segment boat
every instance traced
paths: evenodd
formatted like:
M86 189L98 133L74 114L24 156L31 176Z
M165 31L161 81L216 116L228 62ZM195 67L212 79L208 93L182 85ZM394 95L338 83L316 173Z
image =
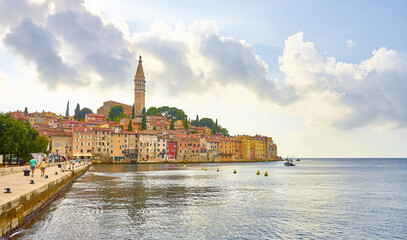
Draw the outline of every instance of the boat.
M298 161L300 161L300 159L295 160Z
M285 162L286 161L284 164L284 166L295 166L295 164L293 164L293 160L290 158L291 159L287 158L286 158Z

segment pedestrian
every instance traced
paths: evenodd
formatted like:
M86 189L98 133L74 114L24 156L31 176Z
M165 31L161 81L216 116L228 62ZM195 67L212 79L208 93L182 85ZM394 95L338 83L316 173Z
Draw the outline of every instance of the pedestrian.
M45 175L46 161L46 159L44 158L39 165L40 165L41 173L41 177L44 177Z
M34 177L34 173L36 166L36 161L34 158L29 161L30 163L32 175L32 177Z

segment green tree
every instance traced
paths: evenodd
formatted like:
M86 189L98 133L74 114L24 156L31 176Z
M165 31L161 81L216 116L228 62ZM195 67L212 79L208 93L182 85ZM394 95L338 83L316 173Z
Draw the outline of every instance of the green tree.
M155 116L156 115L160 114L159 110L155 107L151 107L147 110L146 114L149 115Z
M80 109L81 111L80 106L78 102L74 111L74 118L75 120L79 120L80 118L79 119Z
M128 125L128 129L126 130L130 131L133 131L132 120L133 119L128 119L130 120Z
M109 112L108 117L110 119L120 118L122 115L123 113L124 115L124 110L123 106L119 105L112 107Z
M157 130L156 125L155 127L154 125L153 130Z
M134 119L135 117L135 110L134 105L133 103L132 110L131 119Z
M199 126L205 126L212 129L213 130L214 125L215 125L212 119L208 118L202 118L200 121Z
M188 130L189 126L188 121L186 120L182 120L184 128L187 130Z
M67 105L65 116L67 116L68 118L69 114L69 102L68 100Z
M93 114L93 111L91 109L84 107L86 108L82 108L79 113L78 116L78 120L82 120L85 119L86 114Z
M146 115L146 111L144 107L142 112L143 112L141 127L141 130L146 130L147 128Z
M170 130L174 130L175 128L174 129L174 124L175 120L173 119L171 119L170 128Z
M31 128L30 124L21 120L17 120L13 118L10 114L0 114L0 152L3 156L3 164L5 164L5 157L7 153L11 159L15 156L17 160L17 164L20 159L27 160L31 157L29 153L38 152L45 152L48 142L48 138L45 136L40 137L37 131Z
M24 112L26 114L28 114L28 110L26 106Z

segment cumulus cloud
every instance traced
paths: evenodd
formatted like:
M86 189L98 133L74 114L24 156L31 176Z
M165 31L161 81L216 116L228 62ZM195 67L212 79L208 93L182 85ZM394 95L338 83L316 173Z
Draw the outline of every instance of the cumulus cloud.
M20 55L27 61L35 66L39 76L39 80L50 86L57 86L63 84L74 86L87 86L92 80L95 75L100 77L102 86L115 85L123 85L131 79L136 65L136 55L133 51L131 43L127 41L121 30L111 23L103 21L100 16L91 14L83 5L82 0L68 1L57 0L37 3L22 0L2 2L4 9L9 9L14 21L6 21L1 18L1 25L9 30L3 39L4 45L16 54ZM29 17L24 17L27 7L33 11L27 10ZM22 13L17 11L22 8Z
M303 41L303 33L297 33L286 40L284 53L280 58L280 68L287 76L286 81L287 85L292 86L299 100L292 104L296 111L301 112L310 125L325 126L339 128L354 128L366 126L397 128L407 126L407 97L405 93L407 89L407 59L405 54L383 48L372 52L372 57L357 64L338 62L332 57L324 58L318 54L313 43Z

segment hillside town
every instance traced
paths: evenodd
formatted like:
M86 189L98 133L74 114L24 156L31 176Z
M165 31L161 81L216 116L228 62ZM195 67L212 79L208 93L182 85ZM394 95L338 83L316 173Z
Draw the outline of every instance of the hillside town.
M95 114L89 109L83 112L84 117L78 117L76 112L81 109L76 109L75 117L69 115L69 107L65 116L47 111L28 113L27 109L23 111L16 111L8 113L15 118L26 122L42 136L47 136L49 143L49 152L55 157L65 159L88 159L103 163L134 163L191 162L228 162L251 161L269 161L282 160L277 154L277 147L272 138L260 135L251 136L243 135L229 136L226 131L219 131L224 129L198 125L198 118L194 124L186 119L186 115L179 116L164 116L158 112L152 115L146 114L145 103L145 78L140 55L134 82L135 86L133 106L113 101L105 101ZM121 111L117 118L112 117L113 110L117 110L118 106Z
M39 134L49 138L51 153L66 159L90 159L106 163L126 163L135 162L139 163L166 162L222 162L245 161L266 161L281 160L277 155L277 147L272 138L260 135L250 136L246 135L226 136L221 133L213 134L211 128L190 126L186 130L182 121L178 120L174 122L174 130L170 130L171 121L161 116L146 116L147 130L141 130L142 120L139 116L134 119L124 118L118 123L107 121L105 114L86 114L84 121L77 121L71 116L63 116L50 112L36 112L27 114L21 111L10 112L14 118L29 122L32 128L37 130ZM134 131L127 131L130 121ZM113 102L117 105L121 103ZM110 100L109 104L114 103Z

